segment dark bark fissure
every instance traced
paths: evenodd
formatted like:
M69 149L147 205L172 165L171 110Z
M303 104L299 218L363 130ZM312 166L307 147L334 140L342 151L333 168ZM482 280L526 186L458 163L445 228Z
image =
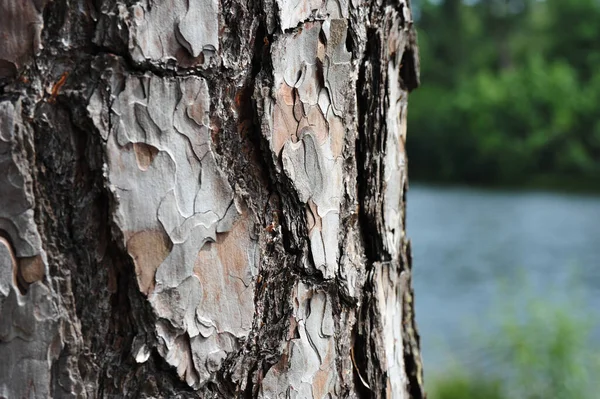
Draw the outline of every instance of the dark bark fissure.
M385 79L381 66L381 32L375 28L368 28L367 33L367 40L364 53L360 62L357 85L358 135L356 146L357 179L359 206L359 226L366 257L365 269L369 275L363 287L363 296L359 311L358 321L353 331L354 383L361 398L385 397L384 376L377 357L376 342L372 337L375 327L373 317L373 286L371 281L373 269L382 260L389 259L383 245L380 201L383 167L381 157L385 139L385 124L380 113L382 105L379 93L382 88L382 79Z
M377 207L378 200L381 190L381 178L382 168L380 156L384 143L384 128L379 111L379 96L382 74L380 63L381 40L377 29L372 28L367 31L367 40L365 53L360 63L357 87L358 125L358 137L356 145L357 172L359 205L359 224L367 258L371 262L379 260L385 254L381 232L380 211Z
M413 399L421 399L426 398L423 388L423 368L420 356L420 338L415 321L414 304L414 292L412 286L411 279L406 279L403 287L402 308L402 312L404 355L404 361L408 383L408 391ZM409 275L412 273L412 252L409 240L406 244L406 251L407 261L404 267L405 272Z
M367 298L365 297L363 304L361 304L359 319L355 325L352 332L353 341L352 346L354 384L357 389L357 393L360 398L369 398L373 397L373 392L368 384L368 377L369 363L370 359L368 353L371 349L371 341L367 338L366 334L368 330L364 324L367 317L366 313L368 308Z
M417 55L412 47L407 47L404 52L401 59L400 69L401 85L406 91L411 91L417 88L419 84L418 68L418 64Z

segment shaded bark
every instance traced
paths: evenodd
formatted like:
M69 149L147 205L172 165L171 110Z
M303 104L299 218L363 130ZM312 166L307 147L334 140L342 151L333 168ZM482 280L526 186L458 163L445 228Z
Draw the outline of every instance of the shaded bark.
M27 0L0 5L0 31L6 43L0 50L0 359L0 397L349 397L424 398L418 334L414 323L410 247L405 228L406 158L404 149L408 92L418 85L418 56L408 0L363 3L340 0L195 0L143 1Z

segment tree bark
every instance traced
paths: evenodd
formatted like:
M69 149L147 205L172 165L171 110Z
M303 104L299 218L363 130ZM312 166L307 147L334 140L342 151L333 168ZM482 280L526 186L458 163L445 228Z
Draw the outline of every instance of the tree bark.
M285 0L26 0L1 2L0 9L0 304L0 397L184 397L335 398L340 397L423 398L419 342L413 315L410 245L405 232L406 157L405 152L407 93L418 85L418 59L409 1Z

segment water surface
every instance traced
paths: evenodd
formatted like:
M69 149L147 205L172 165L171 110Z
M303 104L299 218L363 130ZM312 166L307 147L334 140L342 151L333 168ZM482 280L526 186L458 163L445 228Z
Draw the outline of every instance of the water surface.
M600 196L592 196L543 192L506 191L428 186L412 183L408 194L407 217L407 231L412 241L413 255L413 282L416 294L416 316L421 338L422 351L426 375L450 370L457 362L470 368L486 364L487 350L481 335L492 334L497 317L493 313L502 295L511 297L506 299L517 302L533 292L538 297L550 301L567 302L575 295L583 298L581 312L585 307L586 317L600 321ZM600 345L600 332L596 329L592 338ZM523 292L523 279L528 281L527 293ZM573 287L573 276L577 277L577 287Z

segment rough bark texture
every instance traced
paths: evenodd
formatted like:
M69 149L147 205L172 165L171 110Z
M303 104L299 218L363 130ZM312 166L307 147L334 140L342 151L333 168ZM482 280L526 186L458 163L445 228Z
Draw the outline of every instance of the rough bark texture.
M8 0L0 3L0 242L0 397L189 397L332 398L336 397L423 398L419 342L413 318L410 248L405 229L406 158L405 151L407 93L418 85L418 59L408 0L163 0Z

